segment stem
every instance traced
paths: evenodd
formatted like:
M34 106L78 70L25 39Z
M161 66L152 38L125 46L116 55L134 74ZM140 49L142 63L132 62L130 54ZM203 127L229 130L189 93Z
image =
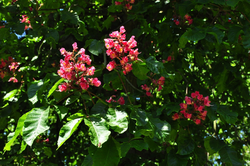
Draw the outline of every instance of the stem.
M127 96L130 103L132 106L132 103L128 95L127 91L123 82L119 73L120 72L117 72L119 77L121 81Z
M109 105L105 102L99 97L93 93L89 91L87 92L95 96L96 97L102 102L106 105Z
M95 105L95 102L94 102L92 97L89 91L87 91L89 95L91 98L93 104Z

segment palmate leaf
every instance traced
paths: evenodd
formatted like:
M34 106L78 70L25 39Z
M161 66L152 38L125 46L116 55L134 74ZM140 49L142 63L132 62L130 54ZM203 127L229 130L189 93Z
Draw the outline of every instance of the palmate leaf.
M57 143L58 147L57 149L59 149L64 142L72 135L79 125L83 119L84 118L79 118L72 120L67 123L60 129L59 136Z
M206 138L205 137L204 144L205 148L207 151L208 153L209 151L209 155L212 155L220 150L227 145L223 142L224 141L218 140L210 136Z
M46 122L47 122L48 118L49 110L49 106L48 108L44 107L40 107L42 108L33 108L27 116L24 122L23 134L23 138L26 143L30 146L32 145L34 140L35 140L37 136L49 129L49 127Z
M108 129L106 125L107 125L107 121L106 123L105 119L98 117L91 117L87 118L84 118L84 121L85 123L89 128L91 143L96 146L101 147L103 143L107 141L111 133Z
M9 151L11 150L11 146L16 139L17 137L21 132L23 128L24 124L24 122L29 112L25 114L20 117L18 121L16 129L14 135L9 142L5 145L4 150L5 152L6 150Z
M120 133L120 134L125 132L128 128L128 121L127 117L128 117L127 113L122 111L117 110L117 109L110 108L109 107L107 116L109 120L109 122L108 123L114 131Z

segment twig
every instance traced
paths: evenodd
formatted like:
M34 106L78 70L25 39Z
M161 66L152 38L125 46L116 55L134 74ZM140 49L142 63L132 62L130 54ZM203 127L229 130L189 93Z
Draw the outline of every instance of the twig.
M123 82L119 73L120 72L117 72L119 77L121 81L125 91L127 95L129 101L132 106L132 103L129 97L125 86Z

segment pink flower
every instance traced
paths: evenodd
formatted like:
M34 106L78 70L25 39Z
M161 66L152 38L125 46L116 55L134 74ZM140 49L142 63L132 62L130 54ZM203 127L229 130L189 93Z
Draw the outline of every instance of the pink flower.
M186 110L187 108L187 104L183 103L180 103L180 107L182 107L179 109L183 110Z
M116 65L115 61L110 61L106 68L110 71L112 71L116 66Z
M68 84L64 82L63 84L62 82L62 84L58 86L60 92L67 91L68 89Z
M76 51L78 49L77 44L75 41L72 45L74 51Z
M19 67L18 62L12 62L9 66L10 71L14 70L13 71L13 72Z
M147 91L146 94L148 96L152 96L151 93Z
M172 57L170 56L168 56L167 61L171 61L172 59Z
M125 103L125 101L123 97L121 97L118 99L118 103L121 105L124 105Z
M201 120L199 119L195 119L194 121L198 126L201 122Z
M181 116L177 113L175 113L172 117L173 121L174 120L180 119Z
M104 39L105 43L105 47L108 49L112 48L113 46L114 48L114 43L112 39Z
M99 87L101 85L101 81L98 80L98 78L94 78L92 82L94 86Z
M162 90L162 86L160 85L159 84L158 91L161 91Z
M115 1L115 5L121 5L123 3L121 2Z
M87 90L89 88L89 84L88 83L84 77L83 76L80 80L80 85L83 90Z
M192 101L190 97L186 96L185 95L185 100L188 105L192 104Z
M132 70L132 64L127 63L124 68L125 70L124 69L125 73L124 72L125 75Z
M60 51L61 55L64 55L64 57L66 52L65 48L61 48Z
M121 26L120 29L120 33L122 34L126 32L125 28L123 27L125 26Z
M91 68L87 68L87 76L91 76L94 75L95 69L95 67L93 66L89 67Z
M9 82L13 81L15 83L19 82L18 81L15 77L11 77L8 81Z
M158 83L157 81L158 85L164 85L165 81L165 78L162 76L161 76L158 81Z
M123 60L120 60L120 64L123 65L125 65L128 61L128 57L126 56L121 59Z
M49 138L45 139L47 140L43 140L43 142L48 143L49 142Z
M209 101L209 97L208 96L204 98L204 105L207 106L211 106L210 103L212 101Z

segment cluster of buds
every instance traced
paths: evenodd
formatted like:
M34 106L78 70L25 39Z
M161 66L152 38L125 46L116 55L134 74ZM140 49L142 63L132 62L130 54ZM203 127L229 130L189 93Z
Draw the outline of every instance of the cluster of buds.
M165 78L162 76L157 80L152 79L153 85L154 87L158 87L157 90L157 91L161 91L162 90L162 86L163 86L165 82ZM152 96L152 90L154 89L156 88L154 88L150 86L150 87L145 84L140 86L142 87L142 89L146 91L146 95L148 96Z
M91 60L89 56L85 54L85 50L86 49L82 48L78 51L77 43L76 42L72 44L73 48L73 52L67 52L64 47L60 49L61 54L64 56L64 60L60 59L60 68L57 73L58 73L58 75L67 80L69 81L65 82L58 86L60 92L66 91L71 89L74 88L74 84L76 84L80 86L82 90L86 90L89 88L89 84L90 85L98 87L102 84L101 83L98 79L99 78L86 78L86 76L93 76L95 71L95 66L87 67L84 64L91 65Z
M124 4L124 6L127 10L131 10L132 9L132 5L130 4L134 4L135 0L123 0L123 2L115 1L115 5L120 5Z
M9 82L14 81L12 82L16 83L19 81L16 78L16 71L19 66L19 63L18 62L14 62L14 59L12 57L8 57L8 60L5 60L1 59L0 68L0 76L2 79L6 76L9 75L13 75L13 77L12 77L7 81Z
M120 104L120 105L124 105L125 103L125 101L123 97L120 97L117 101L112 98L117 96L113 95L108 99L110 100L106 100L106 102L111 103L112 102L116 102Z
M204 96L198 93L200 92L197 91L193 93L192 92L191 97L186 96L185 99L186 103L181 103L180 106L180 110L182 110L178 113L176 113L172 116L173 120L184 118L193 120L198 126L201 122L201 120L205 120L207 113L206 109L205 111L205 106L210 106L210 104L209 97L202 97Z
M124 34L126 30L125 30L124 26L121 26L120 28L120 32L116 31L112 32L109 36L112 38L104 39L105 43L105 47L107 48L106 54L113 60L111 61L110 61L106 68L110 71L121 66L122 69L124 74L125 75L131 71L132 69L132 64L131 62L138 60L138 53L139 55L138 49L132 49L135 48L137 46L137 42L134 38L136 37L134 36L133 36L127 41L125 41L126 37L126 35ZM115 61L115 59L118 59L120 62L119 66Z
M184 23L188 23L188 25L191 25L193 23L193 19L191 19L191 15L190 17L187 13L184 17L186 19L182 21L184 21ZM174 23L177 25L181 24L180 23L179 19L173 19Z
M28 21L28 16L24 15L22 15L22 19L20 19L21 23L24 23L29 25L25 25L25 30L30 29L28 28L32 29L32 27L29 20Z

